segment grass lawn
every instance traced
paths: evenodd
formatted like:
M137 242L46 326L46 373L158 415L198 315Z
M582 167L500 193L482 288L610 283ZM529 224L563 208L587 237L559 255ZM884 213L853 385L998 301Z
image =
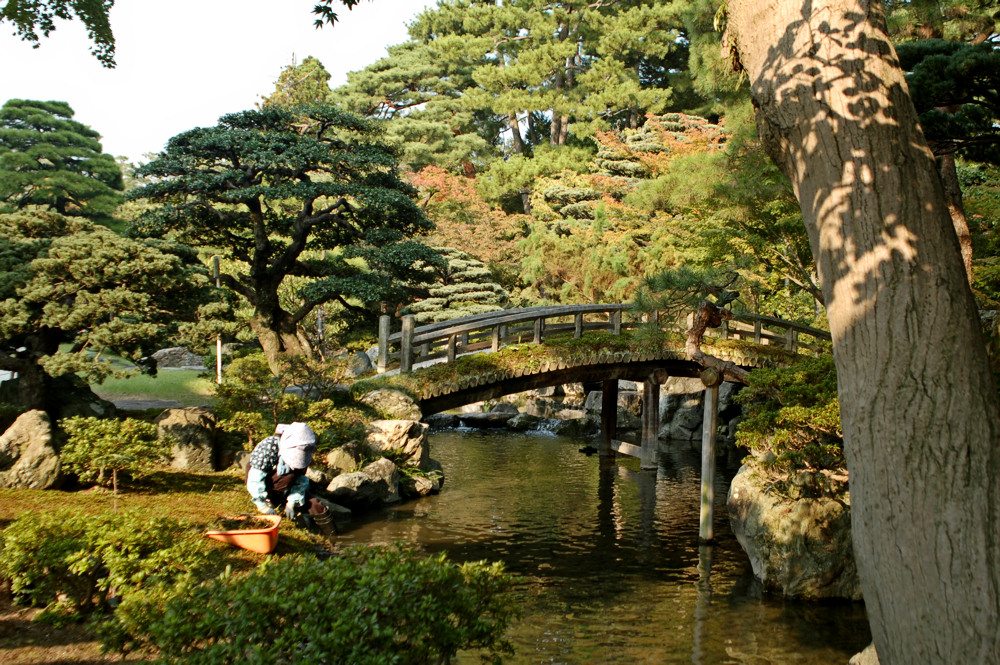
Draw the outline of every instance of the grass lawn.
M171 400L179 402L183 406L196 406L210 404L214 399L214 379L199 370L179 370L159 370L156 376L137 375L122 379L109 378L100 384L95 384L90 387L98 396L109 401L126 400Z

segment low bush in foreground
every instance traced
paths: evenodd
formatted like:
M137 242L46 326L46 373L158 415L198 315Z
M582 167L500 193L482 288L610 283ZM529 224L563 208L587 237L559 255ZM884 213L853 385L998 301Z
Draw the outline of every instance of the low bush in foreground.
M40 618L58 623L107 612L124 598L140 589L171 588L184 580L203 579L219 573L225 565L224 557L214 556L200 531L192 531L191 527L165 517L150 519L138 513L107 514L96 516L65 510L39 513L25 512L0 534L0 577L7 578L15 602L46 607Z
M503 571L502 564L448 562L443 555L425 557L404 546L349 548L339 557L323 560L298 556L270 559L249 574L223 576L170 597L123 603L118 611L120 623L132 634L144 634L165 663L216 665L250 661L261 663L328 663L420 665L448 662L460 650L481 648L483 661L500 663L503 655L514 652L504 633L516 610L512 594L513 578Z

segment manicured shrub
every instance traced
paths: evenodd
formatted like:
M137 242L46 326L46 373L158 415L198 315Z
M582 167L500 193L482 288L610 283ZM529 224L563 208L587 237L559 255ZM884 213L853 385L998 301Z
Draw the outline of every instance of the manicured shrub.
M168 599L161 608L131 602L119 608L123 620L136 627L144 623L149 642L159 649L163 662L191 665L219 665L238 662L271 663L349 663L353 665L422 665L448 662L461 649L483 649L483 661L500 662L502 655L513 653L504 632L517 611L510 591L514 581L499 564L476 563L452 564L442 555L426 557L398 544L390 547L350 548L337 558L323 560L301 557L271 559L247 575L225 575Z
M81 480L88 482L111 483L117 492L119 472L126 471L139 476L170 460L171 440L158 440L156 426L152 423L130 418L119 420L77 416L59 421L59 426L67 434L67 441L60 452L60 461L63 468L78 475Z
M82 618L96 612L106 611L123 598L140 590L172 588L178 583L203 579L219 572L226 565L225 556L212 556L210 546L200 532L168 518L149 518L139 513L106 514L94 516L68 510L42 513L25 512L0 534L0 575L8 580L15 602L47 607L40 618L58 622Z
M824 469L836 469L844 466L836 373L832 356L824 355L813 358L805 358L791 366L757 369L750 373L748 386L737 395L736 400L743 404L746 417L737 430L737 443L757 453L774 452L773 465L789 470L801 468Z

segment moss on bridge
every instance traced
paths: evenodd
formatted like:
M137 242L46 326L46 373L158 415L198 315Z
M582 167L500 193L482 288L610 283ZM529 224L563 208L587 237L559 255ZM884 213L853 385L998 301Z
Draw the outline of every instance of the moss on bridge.
M351 390L358 395L377 388L396 388L419 400L501 380L579 366L657 360L687 360L684 335L674 332L641 328L616 335L606 332L594 332L576 340L570 334L548 337L540 344L517 344L504 347L495 353L476 353L458 357L453 363L439 363L416 369L410 374L390 374L357 381ZM796 355L776 346L764 346L741 340L715 340L701 346L705 352L747 367L780 366Z

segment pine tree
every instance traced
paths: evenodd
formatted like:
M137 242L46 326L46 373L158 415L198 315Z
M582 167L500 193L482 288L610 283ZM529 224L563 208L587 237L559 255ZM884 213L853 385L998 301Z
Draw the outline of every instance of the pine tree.
M428 290L428 297L418 300L407 307L406 312L414 315L418 324L438 322L488 312L502 310L509 300L509 293L493 279L488 267L465 252L452 248L436 248L447 263L443 266L427 266L426 271L434 281Z
M113 157L102 152L98 132L72 119L75 112L65 102L45 102L13 99L6 102L0 110L0 209L21 210L36 207L43 207L65 215L86 217L98 221L107 221L121 201L121 193L124 188L121 171Z
M258 107L269 105L292 105L310 103L325 103L330 93L329 81L331 76L319 60L311 56L307 56L301 64L297 64L294 59L290 65L285 67L280 74L275 84L275 90L268 96L263 98Z
M275 372L279 371L281 354L311 356L313 345L300 324L317 306L333 301L373 322L377 320L377 303L402 303L423 278L417 262L432 263L438 259L432 250L408 239L432 226L412 199L416 191L400 178L392 150L382 142L377 124L326 105L275 106L223 116L215 127L194 129L171 138L165 150L137 173L158 180L129 193L129 199L145 198L163 204L142 214L133 232L160 236L172 231L192 246L209 247L232 260L233 270L221 274L222 285L245 299L254 312L249 322ZM309 278L291 305L278 297L284 282L291 277ZM330 250L328 258L319 258L320 250Z

